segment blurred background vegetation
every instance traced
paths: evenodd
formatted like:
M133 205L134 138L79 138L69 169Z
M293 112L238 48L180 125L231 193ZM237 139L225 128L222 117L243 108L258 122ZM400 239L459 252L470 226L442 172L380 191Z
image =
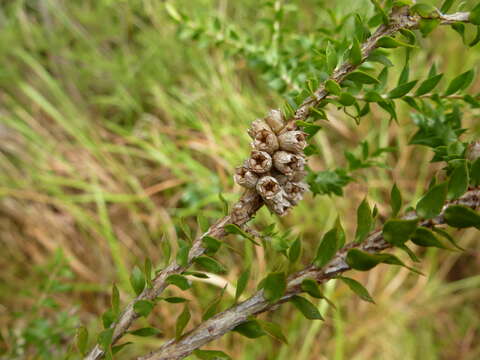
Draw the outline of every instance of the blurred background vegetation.
M283 103L278 84L273 83L259 66L216 45L194 41L181 34L159 0L6 0L0 2L0 347L5 359L64 359L73 345L74 328L84 323L93 334L101 328L100 316L109 304L111 284L117 283L124 303L133 297L128 283L129 269L150 256L158 269L165 265L169 253L175 250L182 220L189 225L193 233L200 234L195 218L200 213L212 222L223 214L219 193L231 204L242 192L232 181L233 170L250 152L246 129L251 121ZM385 265L365 274L350 274L366 285L378 304L363 303L343 285L329 282L325 290L337 307L336 311L320 300L318 304L327 321L309 322L287 305L265 316L281 324L290 344L286 345L266 337L252 341L232 333L212 343L210 348L224 350L235 359L480 359L480 244L476 231L455 232L464 253L421 249L423 277ZM290 215L278 219L262 209L252 223L259 230L274 221L280 230L302 235L305 265L323 233L332 225L339 214L351 240L355 227L357 206L366 195L377 204L381 215L389 214L389 191L394 180L409 204L415 204L437 167L429 164L432 154L421 148L406 145L415 130L406 105L398 103L399 124L391 123L385 111L375 106L359 126L342 112L330 108L329 119L313 140L321 152L310 161L315 170L345 166L344 149L356 149L364 139L375 147L395 146L404 150L383 155L388 168L362 170L344 190L346 197L309 196ZM219 294L226 280L234 286L246 260L252 262L252 277L247 291L251 293L273 263L267 250L232 237L217 258L230 270L224 277L207 282L196 281L190 293L168 288L167 294L190 298L194 324L199 322L206 307ZM342 16L352 11L366 16L373 8L368 0L306 1L289 2L290 10L284 17L284 29L320 48L325 37ZM200 23L209 24L215 17L264 42L269 40L264 31L271 9L264 0L179 0L171 3ZM433 62L449 79L477 65L480 51L463 45L460 35L445 26L434 31L412 55L411 78L425 77ZM117 358L123 360L157 346L174 334L175 319L184 307L180 304L161 304L148 318L165 335L146 339L125 337L138 344L121 351ZM466 110L464 126L470 129L465 138L478 136L478 112ZM397 75L402 67L399 55L393 71ZM223 308L232 303L232 293L225 296ZM478 80L471 89L480 91Z

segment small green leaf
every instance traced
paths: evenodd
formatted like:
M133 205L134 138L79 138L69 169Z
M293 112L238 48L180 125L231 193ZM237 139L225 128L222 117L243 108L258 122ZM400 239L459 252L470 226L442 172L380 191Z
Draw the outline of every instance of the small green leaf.
M213 350L198 350L198 349L193 352L193 354L201 360L231 360L231 357L225 353L221 351Z
M322 293L320 291L317 282L311 279L304 279L301 285L301 289L307 293L311 296L315 298L322 298L324 297Z
M187 299L180 297L166 297L168 298L164 298L163 300L170 303L182 303L188 301Z
M404 245L415 231L417 227L418 219L407 220L395 219L393 220L388 220L385 224L382 231L385 240L391 244L395 246L400 246Z
M447 224L453 227L457 228L461 228L476 227L480 226L480 215L473 210L465 206L461 205L451 205L444 211L444 217Z
M195 264L196 264L207 271L214 273L224 273L227 271L226 270L223 265L222 265L214 259L206 256L202 256L194 259Z
M179 242L179 246L176 257L176 260L179 265L185 267L188 265L188 258L189 252L191 248L191 244L185 241L180 239L178 242Z
M380 102L384 100L378 92L374 91L369 91L364 95L364 99L369 102Z
M232 330L236 332L237 332L244 336L248 338L257 338L265 335L266 333L265 332L260 325L258 321L254 320L249 320L237 326Z
M449 233L439 228L433 226L432 231L438 234L444 238L448 241L455 247L459 250L462 251L464 251L465 250L456 243L456 242Z
M364 84L378 84L379 82L377 79L370 75L364 72L360 71L356 71L349 74L345 77L345 80L349 80L355 83Z
M227 287L227 285L225 285L225 286L220 293L210 304L202 316L202 321L205 321L212 317L216 314L218 307L223 297L225 291Z
M179 23L183 22L182 21L182 18L178 11L177 10L170 2L166 2L165 4L165 8L167 12L171 19Z
M441 12L444 13L448 12L453 4L455 0L445 0L441 7Z
M391 191L391 199L392 217L396 217L400 210L402 206L402 197L400 192L396 184L394 184Z
M414 80L400 85L389 92L387 95L390 99L399 98L405 96L409 91L413 89L417 82L417 80Z
M385 48L393 48L402 47L400 46L411 48L415 48L415 46L398 40L392 37L388 36L383 36L385 37L380 38L377 43L378 47Z
M479 4L473 8L470 13L469 19L472 24L476 25L480 25L480 4Z
M445 202L447 194L447 184L446 182L438 184L430 188L426 194L421 198L417 204L416 209L417 215L421 218L430 219L440 214Z
M463 73L452 80L449 85L445 93L446 96L451 95L459 91L466 89L472 82L475 74L473 69Z
M355 237L355 242L362 242L367 236L370 231L372 226L373 220L371 212L370 207L366 199L364 199L359 206L357 210L357 227Z
M342 92L338 99L339 103L344 106L350 106L354 104L356 100L355 99L352 95L346 92L343 93Z
M155 336L162 333L161 332L161 331L155 328L151 327L146 327L135 330L127 332L132 335L143 337L146 337Z
M166 279L166 283L169 284L171 284L176 286L182 290L186 290L191 287L188 281L184 276L177 274L172 274Z
M138 300L134 305L134 309L136 313L142 316L147 317L153 309L154 305L151 301L145 300Z
M197 216L197 222L200 229L202 233L203 233L207 232L210 226L207 218L204 216L200 214L198 215Z
M351 63L355 66L360 64L362 61L362 54L359 42L356 37L355 39L354 37L352 46L350 50L349 59Z
M422 82L418 88L415 93L415 96L421 96L428 93L434 89L438 84L442 78L444 74L439 74L429 78L423 82Z
M330 93L334 95L340 95L342 91L338 83L335 81L331 79L328 79L325 84L325 89Z
M399 259L395 256L391 254L372 254L353 248L348 251L346 259L346 263L353 269L363 271L367 271L371 269L377 265L381 263L403 266L417 273L419 273L418 271L407 266Z
M113 333L114 329L112 327L101 332L98 336L98 337L97 341L101 349L105 351L109 350L112 343Z
M423 37L425 37L441 24L441 23L440 19L421 19L419 23L419 29L422 34Z
M468 169L466 161L464 161L454 169L449 180L448 185L447 199L452 200L460 197L467 191L469 182L469 178Z
M235 224L228 224L226 225L225 225L224 229L226 233L231 234L239 235L244 238L250 241L256 245L259 245L254 239L253 237L244 231L239 227Z
M76 336L76 345L78 349L82 356L84 356L87 354L88 336L88 331L86 327L82 326L81 325L78 329L77 327Z
M343 281L349 288L363 300L368 302L375 303L373 299L370 295L368 291L362 284L355 280L347 277L340 276L339 279Z
M112 350L112 355L114 355L118 353L120 351L127 346L132 344L132 342L126 342L112 347L111 352Z
M202 238L203 247L204 246L206 250L205 253L208 255L212 255L216 253L220 248L222 244L222 242L210 236L207 235Z
M280 299L283 295L286 289L286 277L284 272L278 272L274 273L269 273L263 282L264 295L265 299L272 303Z
M175 332L175 336L176 340L179 340L181 336L191 317L189 310L187 305L185 305L183 310L182 312L177 319L176 323Z
M145 280L143 272L136 266L135 266L132 271L130 278L130 282L133 290L134 290L135 294L137 295L141 294L145 286Z
M316 306L314 305L309 301L303 297L296 295L289 300L305 317L306 318L312 320L323 320L323 318L320 313Z
M272 337L286 344L288 344L288 342L282 331L280 326L278 324L271 322L263 320L257 320L257 321L265 332Z
M444 250L445 246L436 238L432 231L427 228L423 227L418 227L420 228L417 228L414 234L411 239L413 243L420 246L427 247L434 247L443 248Z
M148 258L145 259L144 270L146 283L148 288L153 288L152 277L152 264L150 259Z
M300 237L297 237L297 238L290 247L288 253L289 262L293 264L297 262L300 257L301 251L301 241Z
M422 17L428 18L431 17L438 16L438 13L436 9L433 5L424 3L418 3L411 7L411 12L419 15Z
M102 314L102 320L104 328L109 328L111 324L115 322L117 317L116 314L114 314L112 309L110 308Z
M235 297L235 301L239 301L238 300L244 291L247 285L250 274L250 267L247 268L247 269L242 272L237 282Z
M316 266L320 268L324 266L332 259L336 252L338 248L337 233L337 228L333 228L324 235L320 244L317 250L316 256L313 262Z
M118 315L120 311L120 297L118 289L114 283L112 286L112 288L111 305L113 313L116 315Z
M480 185L480 158L477 158L473 163L471 167L470 178L470 179L472 186L476 187Z
M336 50L334 46L331 42L328 42L326 50L326 57L327 71L330 75L333 72L337 65L338 61Z

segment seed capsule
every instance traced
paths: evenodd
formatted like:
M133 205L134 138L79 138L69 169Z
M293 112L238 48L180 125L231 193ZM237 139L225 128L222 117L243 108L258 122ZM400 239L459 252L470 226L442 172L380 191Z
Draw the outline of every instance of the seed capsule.
M270 110L265 120L269 125L274 132L277 133L285 126L285 122L284 117L281 111L276 109L272 109L274 110Z
M252 139L255 139L258 133L263 130L272 131L271 127L262 119L257 119L252 122L251 126L247 131L249 135Z
M276 169L289 177L293 176L296 172L303 171L304 169L305 160L302 156L284 151L277 151L273 157L273 162Z
M252 143L252 147L257 150L266 152L272 155L279 147L277 136L270 130L262 129L256 133L254 140Z
M299 201L303 199L303 194L308 190L308 186L306 183L302 182L288 182L285 186L284 188L287 195L287 199L293 204L291 205L296 205Z
M234 179L237 184L248 189L255 188L256 184L258 180L258 175L251 171L248 166L248 162L246 161L244 165L236 168L235 171Z
M251 156L249 160L249 168L256 173L262 174L268 172L272 167L272 160L271 156L267 153L263 151L258 151L254 150L256 151L252 151Z
M285 191L280 185L276 179L270 176L265 176L260 178L256 186L257 191L262 197L269 209L279 215L283 215L291 208L291 204L288 199Z
M279 146L281 150L287 151L295 153L301 153L306 146L306 137L304 132L300 131L289 131L281 134L278 137Z

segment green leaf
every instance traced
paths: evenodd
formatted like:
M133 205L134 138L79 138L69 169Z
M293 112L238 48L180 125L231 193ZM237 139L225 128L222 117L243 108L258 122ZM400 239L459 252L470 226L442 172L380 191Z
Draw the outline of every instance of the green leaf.
M458 245L454 239L453 239L449 233L439 228L435 227L432 228L433 232L434 232L438 234L444 238L448 241L455 247L459 250L462 251L464 251L464 249Z
M224 273L227 271L226 270L223 265L222 265L218 262L212 258L206 256L202 256L194 259L194 263L196 264L207 271L214 273Z
M345 80L349 80L355 83L362 84L378 84L379 82L377 79L370 75L364 72L360 71L356 71L349 74L345 77Z
M283 295L286 289L286 277L284 272L278 272L274 273L269 273L263 282L264 295L265 299L272 303L280 299Z
M447 224L453 227L457 228L461 228L476 227L480 226L480 215L473 210L465 206L461 205L451 205L444 211L444 218Z
M406 220L401 220L396 219L392 220L388 220L385 224L382 231L385 240L391 244L395 246L400 246L404 245L415 231L417 227L418 219Z
M388 93L387 96L392 99L397 98L403 97L405 95L411 90L413 89L417 82L417 80L415 80L405 83L404 83L395 88Z
M411 7L411 12L419 15L422 17L427 17L425 18L431 17L438 16L437 10L436 9L433 5L424 3L418 3Z
M191 287L188 281L184 276L177 274L172 274L166 279L166 283L169 284L175 285L176 286L182 290L186 290Z
M136 266L132 269L131 277L130 275L130 281L132 288L137 296L142 293L143 290L145 286L145 280L143 272Z
M396 184L394 184L391 191L391 199L392 217L396 217L402 206L402 197L400 192Z
M179 240L179 246L176 257L177 263L181 266L186 267L188 264L188 258L189 252L191 248L191 244L183 240Z
M227 285L225 285L225 286L220 293L211 303L207 308L203 315L202 316L202 321L205 321L212 317L216 314L218 307L223 297L225 291L227 287Z
M242 272L237 282L236 290L235 295L235 301L239 301L238 300L244 291L247 285L250 274L250 267L247 268L247 269Z
M181 336L191 317L189 310L187 305L185 305L183 310L182 312L177 319L176 323L175 332L175 336L176 340L179 340Z
M164 298L163 300L170 303L182 303L188 301L187 299L180 297L166 297L168 298Z
M355 99L352 95L346 92L345 92L341 94L338 100L341 105L346 106L350 106L354 104L356 100Z
M430 188L426 194L421 198L417 204L416 209L417 215L421 218L430 219L440 214L445 202L447 194L447 184L446 182L438 184Z
M468 71L467 71L458 76L451 81L445 93L446 96L451 95L459 91L466 89L472 82L475 74L473 69Z
M349 288L363 300L368 302L375 303L373 299L370 295L368 291L362 284L355 280L347 277L340 276L339 279L343 281Z
M135 330L127 332L132 335L143 337L146 337L155 336L162 333L161 332L161 331L155 328L151 327L146 327Z
M76 344L77 348L83 357L87 354L88 347L87 349L88 341L88 331L86 327L82 326L80 326L76 331Z
M296 295L289 300L302 314L303 314L305 318L312 320L323 320L323 318L320 313L316 306L314 305L309 301L303 297Z
M340 95L342 91L338 83L335 81L331 79L328 79L325 84L325 89L330 93L336 95Z
M417 97L428 93L434 89L438 84L442 78L444 74L439 74L429 78L423 82L421 84L416 91L415 94Z
M364 95L364 99L369 102L380 102L384 100L378 92L374 91L369 91Z
M317 282L311 279L304 279L301 284L301 289L307 293L311 296L315 298L322 298L324 297L322 293L320 291Z
M321 126L311 123L299 120L299 121L296 122L297 126L301 127L304 132L308 134L307 140L313 137L321 128Z
M313 262L315 266L320 268L324 266L332 259L336 252L338 248L337 233L338 232L337 228L333 228L324 235L320 244L317 251L316 256Z
M224 229L226 233L231 234L239 235L244 238L250 241L256 245L259 245L254 239L253 237L244 231L239 227L235 224L228 224L226 225L225 225Z
M102 316L102 320L104 328L109 328L111 324L115 322L117 317L114 313L112 309L109 309L103 313Z
M388 36L383 36L385 37L380 38L377 43L378 47L385 48L393 48L402 47L400 46L411 48L415 48L415 46L398 40L392 37Z
M153 288L152 277L152 264L150 259L148 258L145 259L144 270L146 283L148 288Z
M395 256L391 254L372 254L353 248L348 251L346 259L346 263L353 269L363 271L367 271L373 268L377 265L381 263L403 266L413 271L418 273L418 271L407 266L399 259Z
M165 8L167 12L171 19L179 23L183 22L182 21L182 18L178 11L177 10L170 2L166 2L165 4Z
M142 316L147 317L153 309L154 305L155 304L150 301L146 300L138 300L134 305L134 309L136 313Z
M110 345L112 344L113 333L114 329L112 328L108 328L110 329L103 330L98 336L98 337L97 341L101 349L105 351L109 349L110 349Z
M126 342L112 347L112 355L114 355L118 353L120 351L127 346L132 344L132 342Z
M453 171L451 175L449 180L448 185L447 199L452 200L460 197L467 191L469 182L469 178L468 169L466 161L462 161L462 164L458 165Z
M360 64L362 61L362 54L359 42L356 37L355 39L354 37L352 46L350 50L349 59L351 63L355 66Z
M411 239L413 243L420 246L427 247L436 247L445 249L445 247L436 237L433 233L432 231L427 228L423 227L418 227L420 228L417 228L414 234Z
M112 286L112 288L111 305L113 313L116 315L118 315L120 311L120 297L118 289L114 283Z
M469 19L472 24L476 25L480 25L480 4L479 4L473 8L470 13Z
M476 187L480 185L480 158L477 158L473 163L471 167L470 178L471 184Z
M336 67L338 62L338 60L336 50L334 46L331 42L328 42L326 50L326 57L327 71L330 75Z
M266 334L264 330L262 328L257 320L249 320L237 326L232 330L236 332L237 332L244 336L248 338L257 338L265 335Z
M422 34L423 37L425 37L441 24L441 23L440 19L421 19L419 23L419 29Z
M231 360L231 357L225 353L221 351L213 350L198 350L198 349L193 352L193 354L201 360Z
M288 253L289 262L293 264L297 262L300 257L301 251L301 241L300 237L297 237L297 238L290 247Z
M204 216L200 214L198 215L197 216L197 222L200 229L202 233L203 233L207 232L210 226L207 218Z
M443 13L445 13L449 11L455 0L445 0L441 7L441 10L439 10Z
M202 238L203 247L204 246L206 250L205 253L208 255L212 255L216 253L220 248L222 244L222 242L210 236L207 235Z
M357 212L357 227L355 237L355 242L362 242L367 236L370 231L372 226L373 220L370 208L366 198L365 198L358 207Z
M257 320L257 321L265 332L272 337L286 344L288 344L288 342L282 331L280 326L278 324L271 322L263 320Z

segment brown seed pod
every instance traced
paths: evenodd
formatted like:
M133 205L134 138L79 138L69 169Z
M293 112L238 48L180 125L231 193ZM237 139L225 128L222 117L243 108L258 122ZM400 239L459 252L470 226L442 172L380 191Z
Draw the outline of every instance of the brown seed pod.
M284 151L277 151L273 157L273 162L276 169L289 177L291 177L296 173L304 170L305 160L302 156L288 152Z
M303 182L288 182L284 187L285 191L287 195L287 199L293 204L291 205L296 205L299 201L303 199L303 195L309 188L307 184Z
M474 162L476 159L480 157L480 141L474 141L468 145L466 153L466 157L469 161Z
M255 151L252 151L250 159L248 164L250 169L256 173L260 173L261 174L269 171L272 167L272 158L267 152L254 150Z
M291 177L291 181L295 182L299 182L303 180L306 177L307 173L306 171L302 169L294 173Z
M279 147L277 136L271 131L263 129L256 133L254 140L252 143L252 147L257 150L266 152L272 155Z
M243 187L251 189L251 188L255 188L256 184L258 180L258 175L249 169L248 165L248 161L246 161L243 166L237 167L235 171L234 179L237 184Z
M279 215L283 215L291 208L291 204L288 199L285 191L280 185L276 179L270 176L263 176L257 183L256 188L257 192L261 195L269 209Z
M276 109L272 109L274 110L270 110L265 120L269 125L274 132L277 133L285 126L285 122L284 117L281 111Z
M282 133L278 136L278 140L280 149L283 150L295 153L301 153L306 146L307 145L306 140L306 134L301 131L290 131Z
M252 122L251 126L247 131L249 135L252 139L255 139L258 133L263 130L272 131L271 127L262 119L257 119Z

